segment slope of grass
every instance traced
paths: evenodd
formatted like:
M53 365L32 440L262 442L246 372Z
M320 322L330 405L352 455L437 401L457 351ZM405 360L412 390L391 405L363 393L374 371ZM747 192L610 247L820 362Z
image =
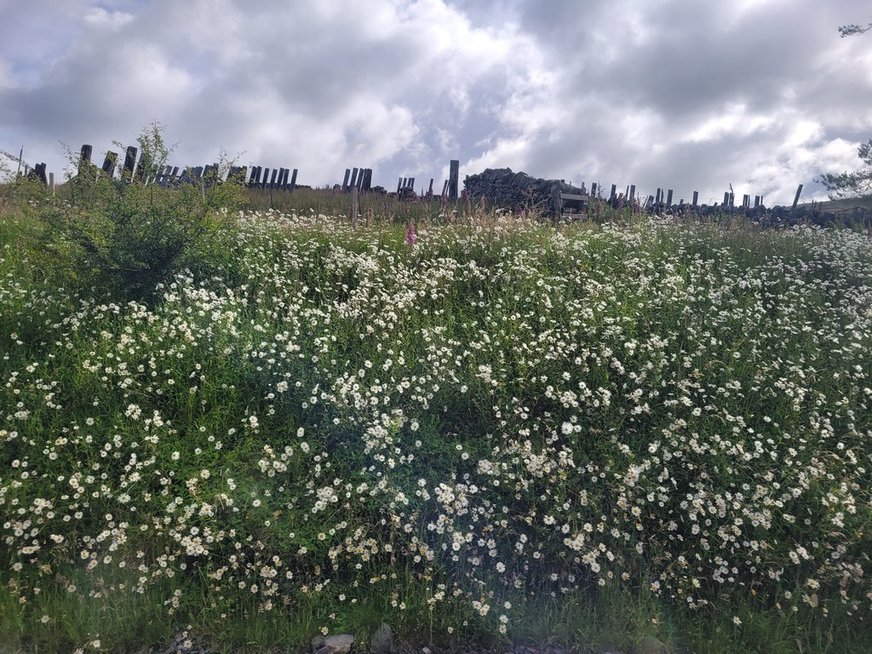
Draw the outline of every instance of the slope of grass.
M316 633L347 631L366 637L384 620L408 643L505 645L508 640L634 648L655 637L681 652L862 651L870 646L869 613L872 260L869 240L851 232L640 223L552 228L491 214L458 224L421 226L414 247L389 219L352 230L345 219L312 213L244 213L233 228L234 255L203 250L204 262L161 286L155 303L113 301L65 281L36 250L40 235L21 207L7 205L0 220L0 554L0 640L15 651L127 651L184 636L222 651L300 651Z

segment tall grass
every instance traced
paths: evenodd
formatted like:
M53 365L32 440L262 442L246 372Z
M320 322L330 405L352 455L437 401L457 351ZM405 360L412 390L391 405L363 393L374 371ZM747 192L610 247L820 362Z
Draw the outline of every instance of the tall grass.
M809 229L766 231L747 226L683 225L627 218L623 224L554 226L482 211L417 219L417 242L408 245L400 207L371 207L373 219L354 228L327 201L295 213L245 211L234 220L232 248L198 248L190 266L159 285L153 302L106 300L87 285L70 285L39 256L40 233L23 206L6 204L0 224L0 559L0 636L8 647L34 651L125 651L182 638L227 651L300 650L316 633L347 631L366 639L383 620L410 643L505 645L514 640L633 649L653 637L680 651L862 651L869 646L870 467L872 339L872 248L864 235Z

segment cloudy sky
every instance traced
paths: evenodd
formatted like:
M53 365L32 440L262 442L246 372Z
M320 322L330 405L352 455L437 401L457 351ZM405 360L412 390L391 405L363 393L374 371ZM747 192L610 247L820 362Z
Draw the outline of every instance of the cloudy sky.
M872 136L872 33L839 39L838 25L872 22L872 6L851 0L253 0L0 0L0 149L17 152L23 144L28 162L44 162L57 174L66 166L60 141L75 149L90 142L99 161L114 140L131 145L143 127L157 119L177 146L171 163L190 166L212 162L223 149L241 163L299 168L298 182L318 186L341 182L345 167L373 167L375 183L391 188L398 176L433 177L439 191L450 159L460 159L462 177L490 167L508 167L536 176L623 186L633 183L646 195L660 186L674 188L676 200L699 189L701 202L720 197L731 182L737 194L764 194L767 204L790 203L798 183L806 184L805 198L826 196L811 180L821 172L858 168L857 146Z

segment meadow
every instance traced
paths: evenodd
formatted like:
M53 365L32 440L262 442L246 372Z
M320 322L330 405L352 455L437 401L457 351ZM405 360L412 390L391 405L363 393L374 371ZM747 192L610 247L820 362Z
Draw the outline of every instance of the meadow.
M872 243L865 233L804 227L770 231L744 222L680 222L623 215L603 224L554 225L484 209L439 207L407 229L408 217L373 213L353 229L345 215L206 207L209 234L165 277L134 293L100 275L92 246L124 281L130 256L105 257L121 222L83 238L57 238L49 230L87 215L87 205L71 199L58 215L45 197L17 196L6 188L0 216L0 650L35 652L150 651L179 637L215 651L302 651L318 633L355 633L362 647L383 621L410 647L509 649L512 643L549 643L581 651L641 651L655 639L673 652L843 652L872 650L872 447ZM159 246L135 240L134 254Z

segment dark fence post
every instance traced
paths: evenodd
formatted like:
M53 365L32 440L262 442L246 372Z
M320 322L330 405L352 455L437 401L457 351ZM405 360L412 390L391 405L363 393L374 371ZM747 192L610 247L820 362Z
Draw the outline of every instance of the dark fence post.
M668 189L666 203L667 207L671 207L672 205L673 195L673 191L672 189Z
M610 200L615 200L617 195L617 188L616 184L612 184L611 186L610 195Z
M136 162L137 152L137 148L133 146L128 146L126 150L124 163L122 173L122 181L128 183L132 180Z
M698 203L698 191L694 191L693 193L692 204L693 207L696 207Z
M352 227L356 227L357 221L358 213L359 191L357 186L353 185L351 187L352 200L351 207L351 221Z
M296 180L298 171L297 169L293 169L291 176L290 185L290 190L292 190L293 191L296 185Z
M108 150L103 161L102 170L110 179L114 177L114 171L117 160L118 154Z
M803 189L803 184L800 184L797 189L794 200L792 205L792 209L795 209L798 203L801 193Z
M458 200L459 171L459 160L450 160L449 169L449 200Z
M34 172L36 176L44 185L48 185L48 180L46 174L46 163L37 163L34 168Z
M635 185L630 185L629 190L629 202L632 204L635 198L635 193L636 189Z
M353 167L349 184L349 186L353 188L357 186L358 169L357 167Z
M88 144L83 144L81 148L78 169L78 174L83 177L89 169L91 164L92 146Z

